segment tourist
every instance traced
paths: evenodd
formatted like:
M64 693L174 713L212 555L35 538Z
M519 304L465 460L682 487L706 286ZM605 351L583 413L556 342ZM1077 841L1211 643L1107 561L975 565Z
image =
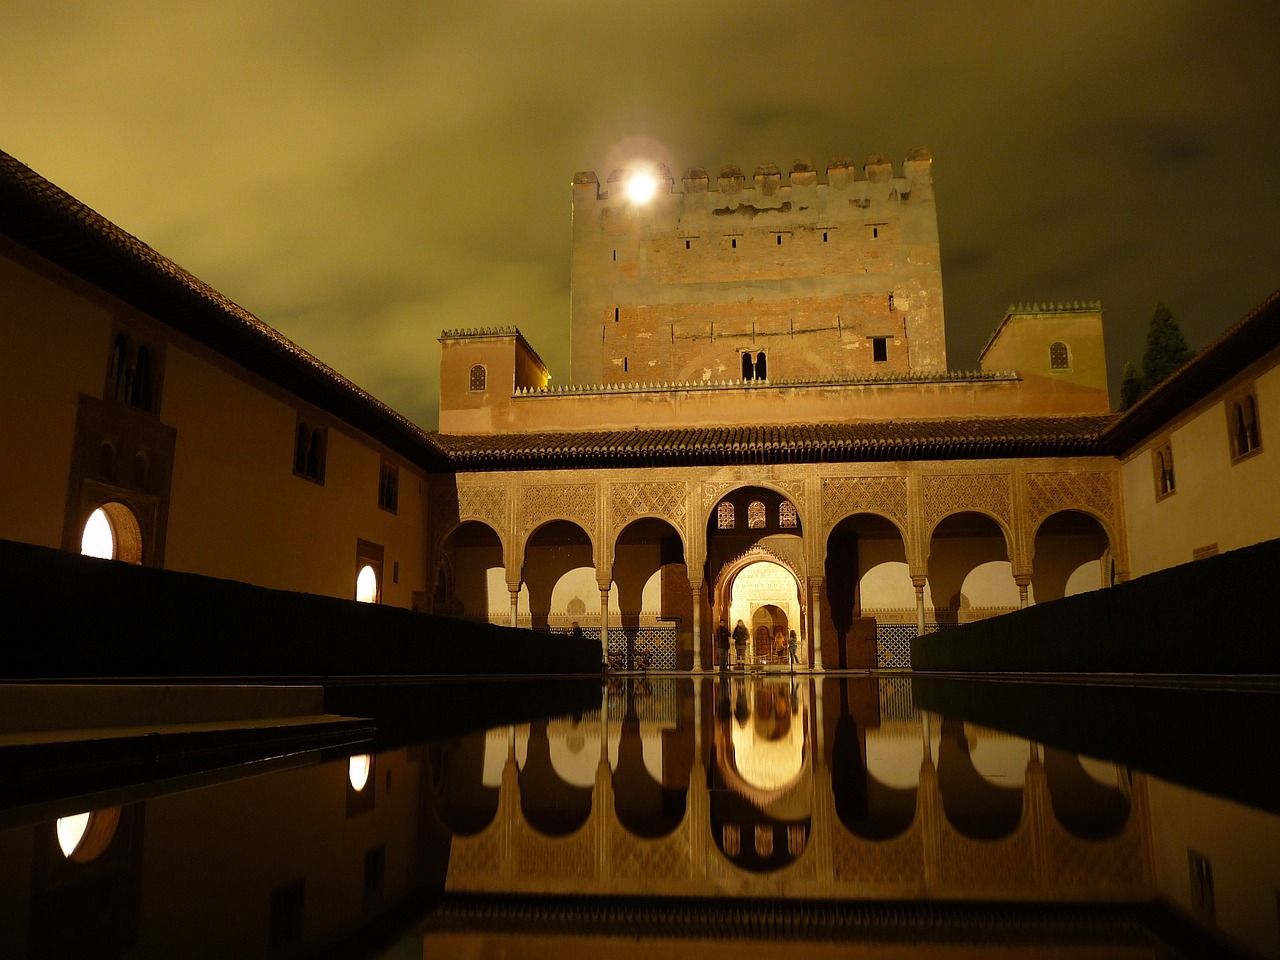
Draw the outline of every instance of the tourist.
M727 669L729 665L729 651L731 636L726 621L722 619L719 624L716 634L716 644L719 662L719 666L721 670Z
M788 647L792 672L794 672L795 665L799 663L798 654L798 639L796 631L794 629L789 632L788 641Z
M737 661L740 665L745 664L746 650L747 644L750 634L742 619L738 619L732 634L734 643Z
M584 633L580 625L577 621L573 621L570 633L572 637L580 639L584 638Z

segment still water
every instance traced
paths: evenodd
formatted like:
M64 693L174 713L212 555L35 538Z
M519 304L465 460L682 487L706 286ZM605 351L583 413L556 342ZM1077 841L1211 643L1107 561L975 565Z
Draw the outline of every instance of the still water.
M0 801L0 957L615 957L742 956L1113 957L1280 956L1280 801L1272 768L1280 693L1265 686L1237 690L1016 684L885 676L719 676L702 678L632 677L605 683L334 688L327 711L376 719L375 738L321 751L269 751L251 762L186 768L155 780L107 783L87 768L82 779Z

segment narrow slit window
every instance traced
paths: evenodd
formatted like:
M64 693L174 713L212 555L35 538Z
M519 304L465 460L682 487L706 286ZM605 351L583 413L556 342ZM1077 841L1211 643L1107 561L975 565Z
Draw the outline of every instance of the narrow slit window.
M782 235L777 233L776 237L776 241L777 245L781 245L783 240Z
M760 380L767 380L767 360L765 352L759 352L756 357L754 371L755 379Z
M873 238L878 238L878 227L873 227Z
M731 238L731 248L736 249L737 247L737 238Z
M822 235L822 238L824 243L828 242L828 232L824 231Z
M687 239L685 241L685 249L687 250L691 249L691 241Z

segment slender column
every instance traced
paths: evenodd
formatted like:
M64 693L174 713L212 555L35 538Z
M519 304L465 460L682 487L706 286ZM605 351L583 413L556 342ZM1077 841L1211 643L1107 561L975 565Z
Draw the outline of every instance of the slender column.
M600 616L600 639L602 650L603 662L608 665L609 641L608 635L609 627L609 604L611 581L598 581L601 599Z
M809 579L810 593L810 612L812 625L811 627L813 640L814 654L813 669L820 672L824 670L824 661L821 643L820 623L821 619L821 599L822 577L815 577Z
M509 583L508 586L510 597L510 626L514 628L518 626L518 604L520 588L519 582L513 585Z
M693 649L692 672L697 673L702 672L703 668L701 658L701 621L702 581L691 581L690 585L693 608L692 613L692 637Z
M915 589L915 636L924 636L924 577L911 577L911 584Z
M1014 578L1019 591L1020 603L1020 608L1026 609L1029 605L1028 596L1029 586L1030 580L1029 576L1020 576Z

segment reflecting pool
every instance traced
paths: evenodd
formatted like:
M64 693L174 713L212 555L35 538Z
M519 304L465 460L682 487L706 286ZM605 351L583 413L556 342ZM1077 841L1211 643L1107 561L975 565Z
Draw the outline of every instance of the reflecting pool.
M1280 695L1265 684L1242 689L995 683L910 676L718 675L695 679L656 675L554 689L545 684L330 688L327 713L374 720L348 730L345 745L271 749L208 765L190 757L149 777L85 768L43 791L29 784L0 796L0 957L608 957L744 956L1114 957L1280 956L1280 800L1270 758Z

